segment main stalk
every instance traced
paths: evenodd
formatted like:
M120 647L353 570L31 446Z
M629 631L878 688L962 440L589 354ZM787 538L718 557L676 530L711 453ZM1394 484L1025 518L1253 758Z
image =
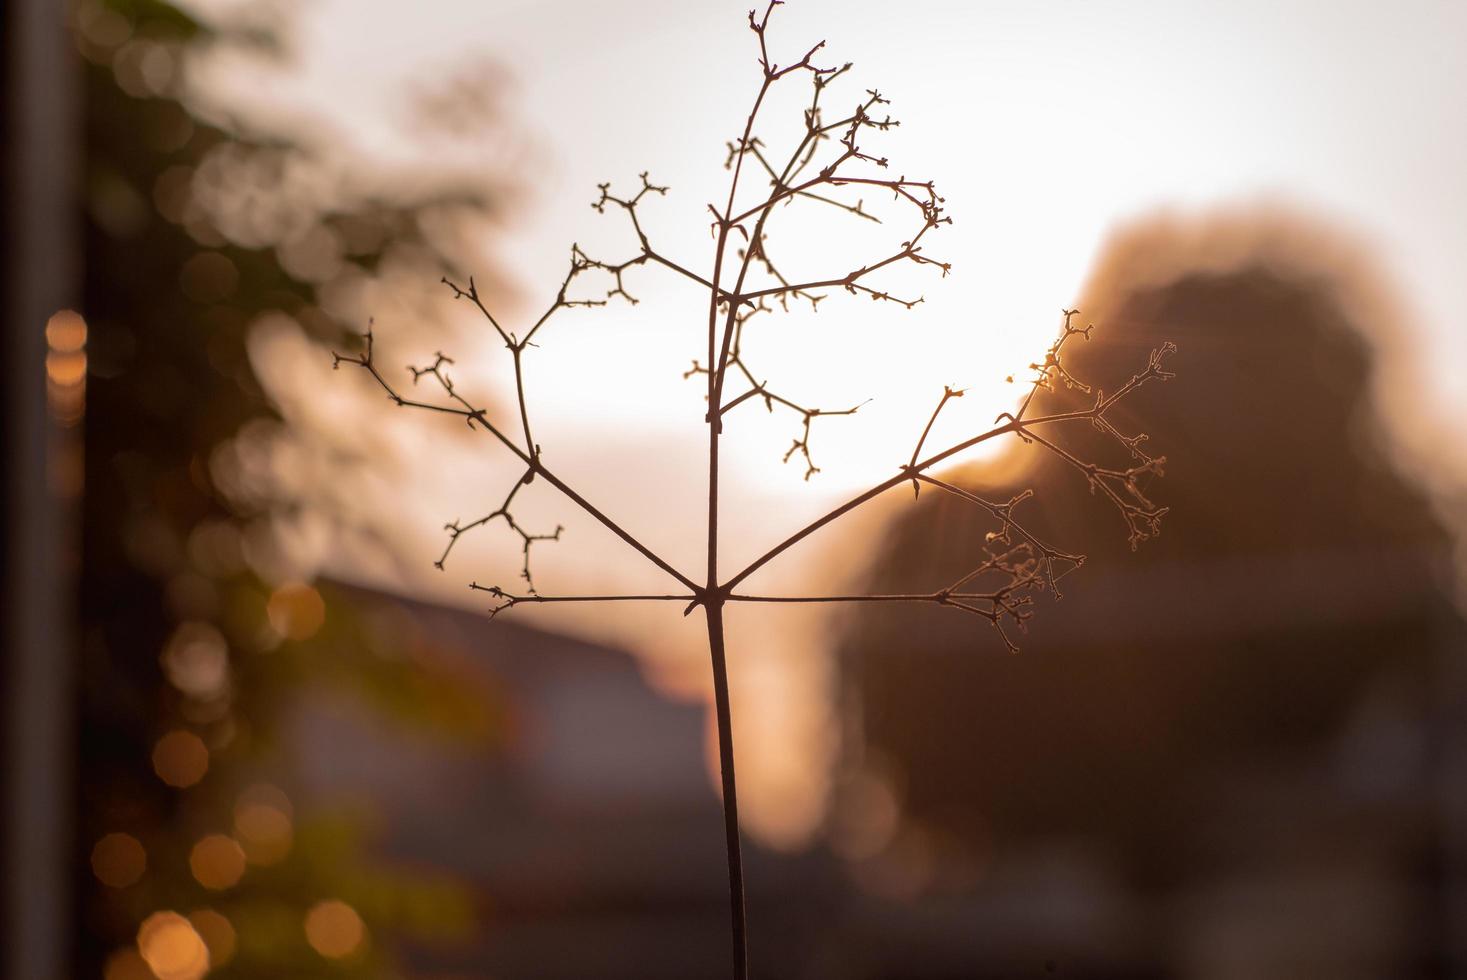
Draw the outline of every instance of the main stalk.
M729 881L732 936L733 975L738 980L746 980L748 974L746 917L731 724L731 718L723 626L723 600L713 600L706 604L708 632L714 679L715 701Z
M721 431L721 392L719 364L714 358L717 316L718 283L727 235L725 226L718 241L710 314L709 344L710 360L708 416L709 434L707 581L703 602L706 616L713 679L730 895L733 980L748 980L747 930L728 677L723 618L726 594L718 580L719 458L719 439Z

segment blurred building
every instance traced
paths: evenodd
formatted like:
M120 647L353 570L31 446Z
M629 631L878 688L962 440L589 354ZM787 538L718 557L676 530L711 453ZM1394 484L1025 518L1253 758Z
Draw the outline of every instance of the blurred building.
M470 745L414 729L392 728L358 699L310 692L293 712L287 754L298 774L297 797L307 809L351 802L371 815L380 860L449 872L477 895L478 915L471 939L419 948L409 959L415 975L432 977L495 976L530 978L722 978L728 972L728 893L720 805L707 767L705 707L671 700L652 689L628 652L523 626L511 615L491 621L477 613L337 585L332 593L372 611L378 629L401 628L417 638L404 646L436 661L429 669L460 674L462 684L487 694L504 736L491 744ZM829 862L816 856L783 857L751 844L748 850L758 960L768 963L769 976L798 976L819 911L811 904L837 884Z
M1113 391L1167 338L1179 344L1175 382L1141 388L1110 419L1168 457L1166 477L1147 491L1171 508L1161 537L1129 554L1124 523L1072 468L1032 446L1021 469L1002 476L976 466L949 477L996 500L1031 485L1039 494L1018 512L1030 531L1091 559L1063 580L1064 600L1045 599L1012 657L982 620L925 607L857 616L840 655L853 736L833 827L854 876L873 897L850 933L866 940L846 977L1012 976L1257 978L1467 976L1467 862L1463 862L1467 630L1452 594L1449 536L1416 481L1394 467L1371 396L1373 347L1398 325L1361 323L1327 277L1248 255L1225 222L1184 233L1163 225L1093 287L1091 305L1106 311L1091 341L1067 351L1067 367L1081 379ZM942 588L978 562L991 517L956 497L925 492L919 505L897 520L868 583L876 592ZM1095 431L1052 432L1082 457L1119 462ZM1235 258L1221 266L1204 252L1231 237ZM1176 270L1157 282L1157 264Z

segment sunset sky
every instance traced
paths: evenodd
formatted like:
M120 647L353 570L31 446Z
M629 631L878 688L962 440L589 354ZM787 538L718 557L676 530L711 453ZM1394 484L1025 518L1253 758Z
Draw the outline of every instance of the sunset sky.
M1449 2L1264 2L1083 3L795 0L774 15L774 60L788 62L824 38L823 63L856 65L830 103L841 110L871 86L887 94L902 125L880 143L896 172L937 181L956 223L931 239L930 253L954 263L952 278L902 276L903 287L927 298L914 312L837 296L750 353L773 386L808 404L842 408L872 398L856 418L820 421L814 448L823 471L809 484L778 459L799 429L795 418L755 411L731 433L730 566L900 464L944 383L974 390L945 423L953 438L982 426L1016 397L1005 380L1042 352L1064 307L1076 301L1097 254L1116 226L1158 212L1282 206L1319 217L1373 251L1410 321L1389 325L1411 359L1396 371L1417 386L1397 430L1467 438L1467 332L1467 180L1467 5ZM528 192L501 236L483 246L520 290L506 318L530 317L554 295L571 240L606 258L630 257L636 244L620 216L590 210L598 182L631 190L644 169L673 192L649 202L642 219L658 248L699 270L710 262L706 204L724 194L723 143L737 135L758 82L755 45L739 3L650 0L644 3L315 0L288 8L289 45L283 65L220 56L195 67L202 98L269 120L292 119L334 152L408 169L427 161L511 168ZM702 468L701 384L679 378L702 344L699 296L650 268L627 277L642 305L566 316L533 354L531 393L548 459L588 483L678 563L696 568ZM829 744L828 719L809 706L828 676L809 618L735 619L735 645L749 651L735 671L735 701L764 706L762 722L742 730L741 752L756 756L751 827L775 838L797 838L819 814L819 787L810 780ZM601 620L569 620L652 651L655 673L673 687L696 687L698 630L672 613L651 626L620 611ZM614 548L548 498L532 505L534 517L584 535L541 551L545 580L573 588L628 576ZM411 520L435 544L438 525L479 508L464 487L513 476L489 461L426 485ZM463 138L449 142L416 126L415 107L458 77L492 78L500 91L484 105L466 102ZM478 560L512 571L504 538L491 538L436 586L445 595L486 574ZM822 277L822 248L801 246L788 261ZM503 379L494 367L462 368L463 378ZM225 0L192 0L210 13L240 7ZM798 566L763 581L772 591L793 579ZM693 663L691 680L677 681L675 663ZM433 420L413 418L402 431L423 431Z
M1467 407L1467 387L1447 365L1467 359L1467 332L1456 325L1467 296L1461 263L1467 252L1467 129L1467 64L1460 56L1467 10L1449 1L1383 6L1369 2L987 3L831 4L802 0L779 10L772 42L790 56L825 38L828 62L855 61L850 96L872 86L890 95L904 127L892 141L892 162L937 178L959 223L944 238L960 278L930 295L925 317L957 334L1022 332L1025 358L1030 330L1048 331L1052 309L1074 295L1099 244L1115 222L1158 207L1187 208L1274 196L1331 214L1376 245L1436 349L1428 394ZM422 1L409 16L390 0L315 0L290 8L295 29L290 72L243 73L224 83L269 109L329 119L349 148L400 160L420 159L422 148L403 136L410 95L483 58L508 70L507 111L536 161L529 209L499 255L513 265L529 291L558 271L567 239L593 236L598 222L585 206L599 181L628 181L649 167L675 190L661 212L667 229L713 196L722 181L721 146L735 134L757 82L742 5L717 2L588 3ZM230 0L195 0L228 9Z

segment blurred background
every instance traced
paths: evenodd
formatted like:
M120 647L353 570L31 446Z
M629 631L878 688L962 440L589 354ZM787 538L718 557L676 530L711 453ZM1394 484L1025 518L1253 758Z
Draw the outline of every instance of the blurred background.
M469 581L518 585L520 539L500 524L463 538L440 572L446 524L488 514L520 474L510 458L449 419L395 409L362 372L330 370L373 320L379 363L396 384L443 350L460 389L494 414L510 405L513 377L492 331L438 282L472 276L495 315L521 333L556 296L572 241L612 262L637 253L624 216L591 211L598 182L634 192L641 171L672 188L638 213L659 250L700 271L712 260L705 205L726 193L725 142L738 136L759 79L744 9L721 2L620 4L361 0L5 0L3 11L5 463L3 939L7 977L124 980L281 977L719 977L727 974L726 885L702 620L660 608L519 608L490 622ZM1466 7L1443 3L958 3L801 0L777 11L770 38L782 64L825 38L831 63L856 62L832 106L879 86L903 125L878 140L898 172L937 181L957 222L930 240L952 278L894 275L885 286L926 300L910 312L840 296L751 329L745 356L795 402L861 412L812 426L813 477L781 455L802 429L798 415L755 410L727 426L726 572L904 462L944 383L967 388L928 439L950 445L1014 407L1068 306L1096 327L1067 366L1112 391L1172 339L1178 380L1130 396L1113 419L1169 458L1153 496L1171 507L1162 536L1131 553L1123 521L1066 466L1018 444L963 458L944 478L997 499L1033 487L1028 526L1090 559L1040 604L1015 656L983 622L932 607L738 607L730 611L730 655L755 975L772 978L1467 976L1467 633L1461 584L1467 511L1467 278ZM558 313L527 358L531 410L549 465L681 568L702 561L703 387L681 378L702 342L697 288L642 267L624 283L640 302ZM893 493L750 579L762 593L934 591L973 567L992 521L957 498ZM535 547L536 582L545 592L662 591L667 579L539 483L517 497L517 519L564 539ZM822 278L848 227L791 207L771 227L783 270ZM771 145L798 131L804 89L769 105ZM1070 432L1066 445L1103 457L1096 433ZM901 225L866 229L890 251Z

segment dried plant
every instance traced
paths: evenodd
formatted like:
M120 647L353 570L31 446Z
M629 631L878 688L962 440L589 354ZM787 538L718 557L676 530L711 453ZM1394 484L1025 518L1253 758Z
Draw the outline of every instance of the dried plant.
M728 196L721 207L709 204L714 254L706 277L654 248L639 211L649 196L668 193L644 172L634 193L619 195L602 183L593 209L625 213L641 248L620 263L596 259L572 245L569 267L553 301L522 335L503 326L469 277L465 285L443 278L455 297L471 303L500 337L513 360L515 419L501 420L463 395L447 372L453 361L440 353L425 367L409 367L412 383L432 381L438 401L407 397L380 372L369 327L361 354L334 354L335 365L354 364L368 372L396 405L453 415L497 441L518 459L524 470L495 508L473 522L447 524L448 543L435 565L442 570L457 540L469 531L500 519L522 539L524 586L514 590L471 583L496 598L492 616L526 603L680 602L684 615L703 609L713 674L731 903L734 976L747 977L746 925L723 615L728 603L926 603L958 610L988 622L1008 651L1016 651L1012 631L1025 628L1036 592L1058 593L1059 580L1085 560L1028 531L1015 512L1034 492L1027 489L1006 500L990 500L937 476L932 470L976 446L1008 435L1057 455L1082 475L1090 491L1108 499L1124 521L1132 547L1157 534L1166 509L1151 502L1142 484L1162 473L1165 458L1145 452L1146 434L1126 435L1110 420L1111 409L1144 384L1173 377L1163 366L1174 345L1154 349L1143 368L1108 395L1075 377L1063 361L1066 349L1077 338L1088 341L1092 326L1075 327L1076 311L1066 309L1060 334L1037 364L1027 396L986 430L923 456L937 417L964 391L945 387L909 458L894 474L794 532L730 577L719 571L720 437L732 412L751 402L795 415L799 430L783 457L804 464L806 481L819 472L810 448L815 419L856 414L861 405L835 409L808 407L774 390L746 361L742 341L751 321L806 302L813 309L838 290L910 309L923 300L898 297L875 284L880 271L899 264L931 267L946 278L951 266L924 251L930 236L951 221L932 181L889 176L888 159L863 152L862 137L900 124L885 112L886 98L869 89L847 114L831 121L822 102L828 88L852 66L819 67L820 42L793 63L778 66L770 57L765 34L779 0L772 0L761 16L750 10L748 23L758 42L761 81L741 134L727 146ZM526 409L524 359L553 315L570 308L603 306L615 300L637 303L625 284L629 269L661 266L708 291L706 351L684 375L706 381L708 448L707 565L700 575L678 569L546 467ZM907 482L918 495L924 485L955 495L990 513L995 527L976 548L972 570L937 591L899 594L765 595L737 591L748 578L825 526ZM521 488L539 479L549 484L671 578L678 588L665 594L546 595L537 590L531 572L532 545L561 538L562 528L538 534L520 526L511 509ZM783 273L770 254L768 231L774 212L796 202L841 210L857 220L879 223L886 219L869 210L865 199L880 194L909 222L907 236L882 257L846 272L798 282ZM797 75L810 82L812 93L803 113L803 135L788 155L776 157L754 130L772 87ZM1054 433L1068 425L1093 426L1125 451L1126 466L1105 466L1064 447ZM1034 415L1030 408L1040 390L1082 396L1085 402L1069 410ZM592 273L606 277L605 294L573 299L571 286Z

